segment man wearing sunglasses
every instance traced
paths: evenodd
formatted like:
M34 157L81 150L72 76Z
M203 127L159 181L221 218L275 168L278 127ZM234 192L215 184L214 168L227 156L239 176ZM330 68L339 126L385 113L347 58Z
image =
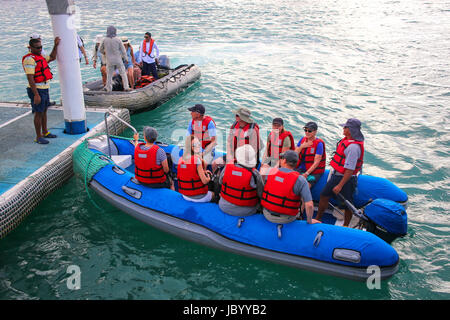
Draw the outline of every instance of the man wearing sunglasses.
M47 128L47 109L50 104L49 89L49 81L53 78L48 63L56 59L57 47L60 41L60 37L56 37L54 41L54 47L49 56L42 56L42 45L40 39L30 39L29 44L30 52L22 57L22 63L28 82L27 93L31 101L32 112L34 115L34 124L36 135L35 142L39 144L47 144L50 142L44 138L56 138L56 135L50 133Z
M142 68L142 75L148 75L152 74L155 79L158 79L158 75L156 65L158 61L159 55L159 51L158 47L155 42L152 38L150 32L146 32L141 47L140 45L139 54L140 65Z
M295 150L299 155L299 160L297 164L296 171L300 172L307 180L311 189L315 183L319 180L325 169L326 159L325 144L323 140L316 137L318 126L315 122L308 122L304 127L305 136L300 139Z
M342 125L344 138L340 140L337 144L336 150L330 162L331 167L333 168L331 176L322 191L320 197L316 220L321 220L324 211L327 209L330 197L335 197L340 193L348 201L353 202L353 194L356 188L357 180L357 173L361 171L363 165L364 149L364 137L361 131L361 123L358 119L352 118ZM345 214L343 226L348 226L352 217L352 211L341 204L340 207L345 207Z

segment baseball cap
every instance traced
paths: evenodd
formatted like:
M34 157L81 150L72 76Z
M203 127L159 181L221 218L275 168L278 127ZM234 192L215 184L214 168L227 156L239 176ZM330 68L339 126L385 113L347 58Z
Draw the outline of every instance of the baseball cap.
M314 122L311 121L311 122L306 123L304 127L304 129L310 129L314 131L316 131L318 129L318 125Z
M196 112L202 114L202 115L205 114L205 107L201 104L197 104L193 106L187 109L192 112Z

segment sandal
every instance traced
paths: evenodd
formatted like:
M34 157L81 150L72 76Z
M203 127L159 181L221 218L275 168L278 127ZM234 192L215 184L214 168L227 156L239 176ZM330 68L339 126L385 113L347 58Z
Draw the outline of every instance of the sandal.
M36 139L33 141L39 144L47 144L50 142L42 137L40 137L40 138L36 140Z
M48 133L44 134L44 137L47 138L56 138L57 136L53 134L49 133L51 132L46 132Z

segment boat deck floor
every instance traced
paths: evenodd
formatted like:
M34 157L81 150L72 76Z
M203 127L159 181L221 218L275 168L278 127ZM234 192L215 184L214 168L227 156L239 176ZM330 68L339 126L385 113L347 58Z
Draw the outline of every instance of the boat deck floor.
M34 142L35 136L35 131L33 123L33 115L29 104L11 103L0 103L0 196L19 182L41 167L86 134L71 135L63 133L65 125L64 121L63 110L61 106L57 106L50 108L47 112L47 118L48 130L52 133L57 135L57 139L48 139L51 143L44 145L38 144ZM104 109L93 110L86 111L87 126L91 129L104 120Z

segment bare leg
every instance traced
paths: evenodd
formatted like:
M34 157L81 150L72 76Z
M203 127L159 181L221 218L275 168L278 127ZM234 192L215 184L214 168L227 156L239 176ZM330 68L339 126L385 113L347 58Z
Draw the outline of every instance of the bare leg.
M42 136L44 136L48 133L47 124L47 110L45 110L42 114L42 121L41 125L42 129Z
M42 112L35 112L34 115L34 124L36 136L36 140L37 140L41 137L42 137L41 131L42 129Z
M316 219L317 220L321 221L322 217L322 216L324 212L328 207L329 201L329 197L327 197L321 196L319 201L318 210L317 214Z

